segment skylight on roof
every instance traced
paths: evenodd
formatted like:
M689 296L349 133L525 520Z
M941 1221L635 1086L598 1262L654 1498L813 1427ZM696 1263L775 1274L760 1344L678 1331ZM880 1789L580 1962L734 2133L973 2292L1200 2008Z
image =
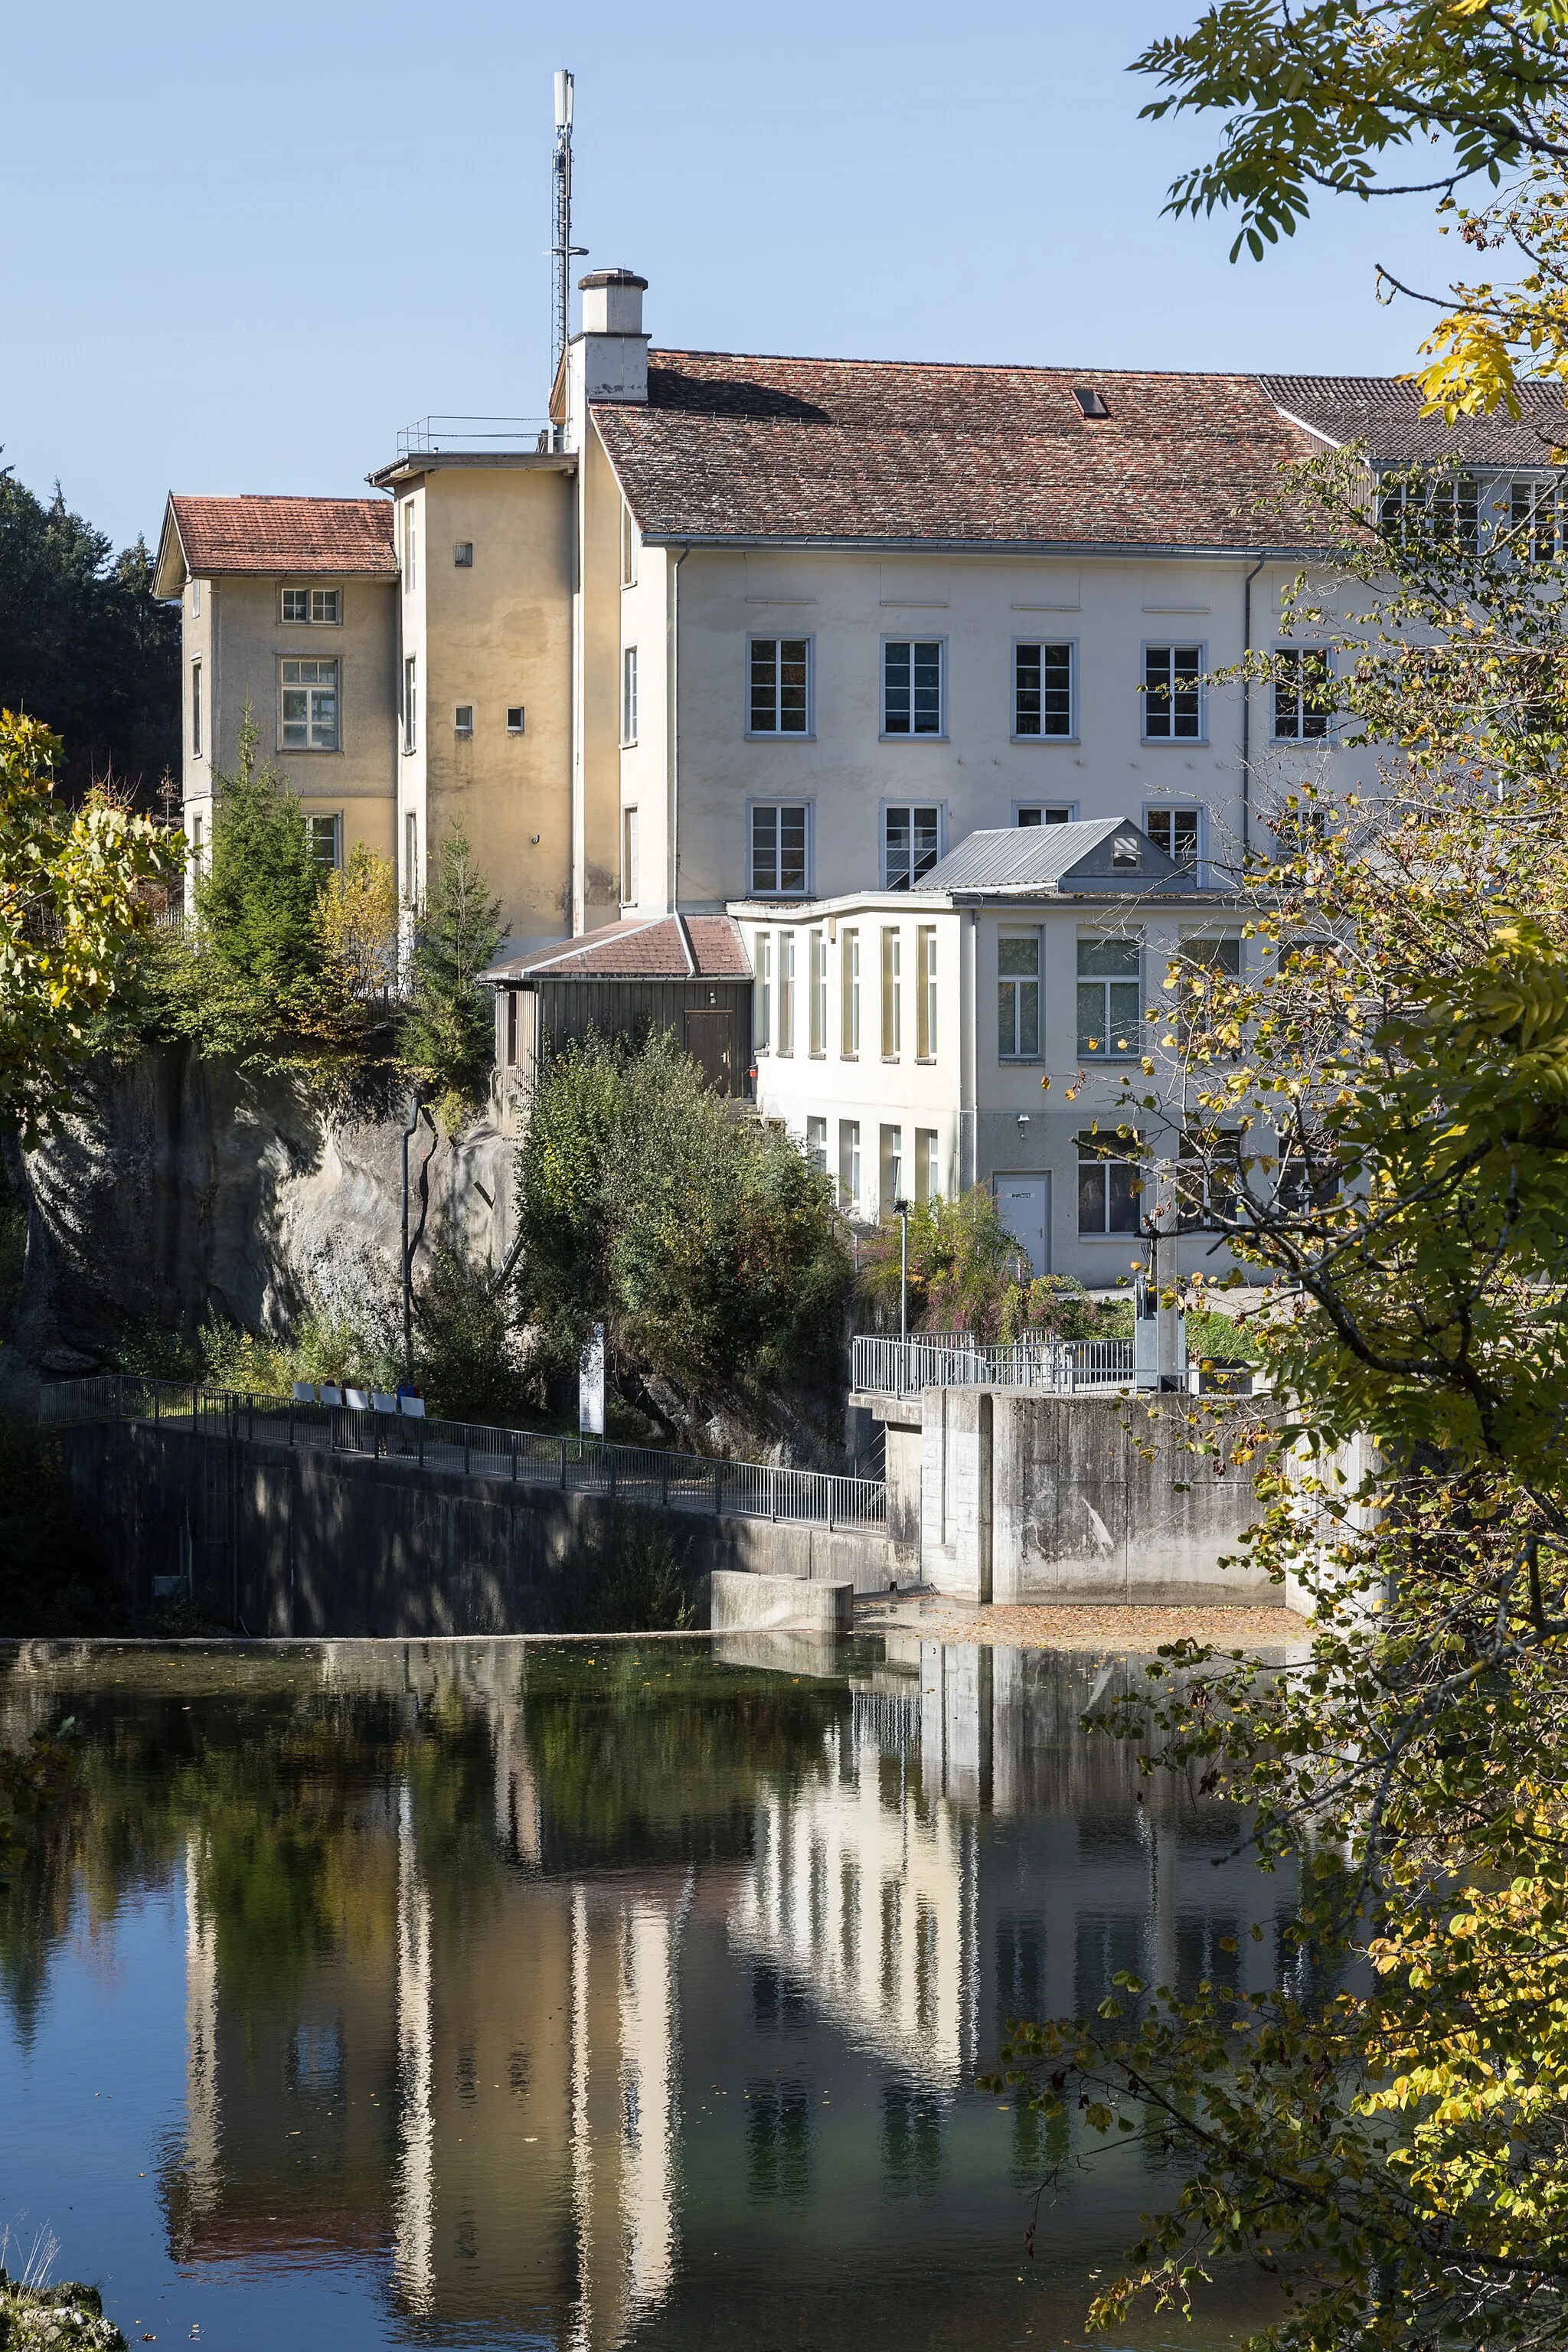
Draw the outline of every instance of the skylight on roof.
M1076 386L1073 390L1073 395L1085 420L1110 416L1110 412L1102 394L1093 388Z

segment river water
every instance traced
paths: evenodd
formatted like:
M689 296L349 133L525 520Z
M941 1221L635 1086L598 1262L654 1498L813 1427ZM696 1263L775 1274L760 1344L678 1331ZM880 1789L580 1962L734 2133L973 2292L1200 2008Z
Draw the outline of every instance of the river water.
M95 2279L131 2340L232 2347L429 2346L822 2352L1079 2345L1094 2284L1179 2179L1142 2134L1103 2158L975 2084L1012 2016L1091 2011L1121 1968L1175 1983L1268 1981L1290 1886L1236 1856L1237 1819L1078 1721L1135 1669L1096 1654L945 1647L894 1635L826 1651L800 1639L327 1643L282 1649L0 1648L0 1740L74 1717L83 1764L75 1805L0 1904L0 2216L16 2258L43 2229L59 2242L54 2274ZM1218 2281L1194 2325L1152 2317L1117 2336L1127 2346L1228 2347L1273 2313L1268 2287L1243 2271Z

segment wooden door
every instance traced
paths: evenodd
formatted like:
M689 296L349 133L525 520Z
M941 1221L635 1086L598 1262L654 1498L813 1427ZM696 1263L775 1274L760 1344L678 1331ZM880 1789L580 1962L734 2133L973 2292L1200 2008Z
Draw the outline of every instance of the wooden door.
M733 1091L732 1014L729 1009L690 1009L684 1013L686 1050L700 1063L708 1084L727 1096Z

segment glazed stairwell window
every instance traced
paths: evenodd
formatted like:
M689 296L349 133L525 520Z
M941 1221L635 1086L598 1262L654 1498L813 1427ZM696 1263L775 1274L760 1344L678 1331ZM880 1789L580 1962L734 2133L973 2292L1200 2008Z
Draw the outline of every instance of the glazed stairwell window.
M1003 934L998 940L998 1054L1001 1060L1037 1059L1039 1054L1040 938L1037 931L1014 935Z
M811 730L810 693L811 641L805 637L753 637L749 641L748 733L763 736L807 736Z
M338 662L284 658L280 663L280 709L279 746L282 750L335 752L340 749Z
M1015 644L1013 734L1016 740L1070 740L1076 733L1073 687L1073 647L1070 643L1018 642Z
M882 650L882 734L889 737L938 739L945 733L944 685L945 649L942 640L885 640Z
M808 803L754 803L749 813L748 893L754 897L804 896L807 893L809 874L810 808Z
M1203 680L1205 663L1204 647L1197 644L1145 646L1143 662L1143 737L1146 741L1204 741L1206 721Z
M846 1058L856 1058L859 1055L861 1037L861 936L858 928L842 931L840 941L841 972L841 1055Z
M1132 1235L1139 1234L1142 1172L1138 1138L1135 1134L1089 1130L1078 1135L1078 1223L1080 1236Z
M907 889L915 886L935 866L941 855L942 811L940 804L891 804L883 809L883 887L889 889Z
M1079 1055L1087 1059L1136 1059L1142 1048L1141 944L1138 939L1080 938L1078 943L1077 1021Z

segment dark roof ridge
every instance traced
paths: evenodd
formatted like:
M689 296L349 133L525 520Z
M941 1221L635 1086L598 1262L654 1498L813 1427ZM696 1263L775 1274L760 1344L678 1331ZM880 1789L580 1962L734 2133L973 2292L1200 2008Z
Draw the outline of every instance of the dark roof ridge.
M1178 380L1258 383L1267 371L1244 366L1226 369L1185 369L1171 367L1109 367L1100 363L1025 361L949 361L721 350L712 348L652 344L648 353L650 366L661 361L679 358L858 368L1061 375L1081 375L1132 378L1166 377ZM1367 378L1367 382L1395 380Z

